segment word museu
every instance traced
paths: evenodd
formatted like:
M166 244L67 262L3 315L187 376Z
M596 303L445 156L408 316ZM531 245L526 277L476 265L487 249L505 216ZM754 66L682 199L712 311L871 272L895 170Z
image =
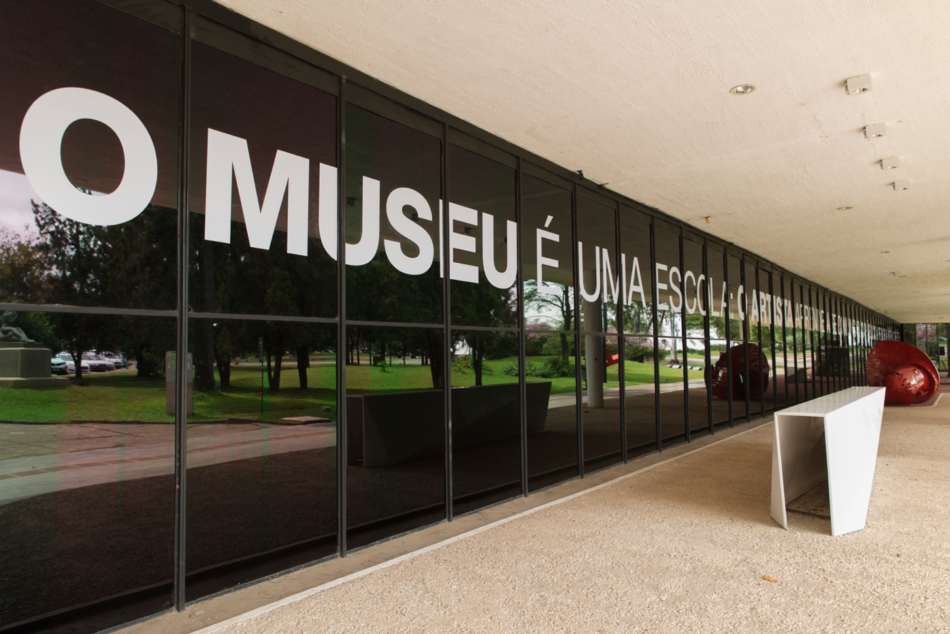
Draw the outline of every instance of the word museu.
M82 88L58 88L39 97L26 112L20 132L20 152L25 174L34 190L59 214L85 224L109 226L131 221L146 209L156 189L158 169L155 147L145 125L128 107L106 94ZM287 199L287 252L305 257L308 252L310 159L277 150L263 202L259 202L247 140L208 128L204 239L226 244L231 242L232 183L236 182L250 247L269 250L282 202ZM825 318L826 311L761 291L747 295L741 284L734 298L723 280L716 310L715 279L656 261L657 291L669 291L665 303L661 295L657 309L681 311L685 302L686 313L719 316L728 311L731 318L736 316L726 299L734 300L740 322L746 319L746 303L753 321L771 325L771 315L783 311L784 320L809 330ZM90 195L74 187L66 175L60 155L63 137L71 123L88 118L108 126L118 137L125 156L125 170L119 187L108 195ZM455 251L477 253L478 237L455 231L456 222L480 228L482 263L487 280L496 288L509 289L517 280L516 223L506 220L506 268L499 272L494 257L494 215L450 202L449 207L451 280L478 284L478 267L454 260ZM423 194L404 186L391 191L384 206L391 226L418 249L418 255L407 255L398 241L383 240L386 256L395 269L407 275L420 275L428 271L436 258L432 237L417 221L438 222L440 253L443 217L442 200L435 218ZM640 261L635 255L628 270L626 253L620 253L621 273L615 276L602 247L594 246L594 271L585 271L579 281L579 292L588 303L611 297L615 304L632 303L635 293L646 304ZM371 262L379 246L381 203L379 180L363 176L362 233L359 241L346 247L346 265L361 266ZM318 226L322 245L331 258L337 258L337 167L319 164ZM544 228L536 228L538 292L558 295L561 291L544 284L543 268L559 269L560 261L543 255L545 241L560 242L561 236ZM830 318L838 332L852 327L847 316L831 314ZM577 260L583 263L583 241L577 241ZM684 299L688 287L695 289L693 303Z

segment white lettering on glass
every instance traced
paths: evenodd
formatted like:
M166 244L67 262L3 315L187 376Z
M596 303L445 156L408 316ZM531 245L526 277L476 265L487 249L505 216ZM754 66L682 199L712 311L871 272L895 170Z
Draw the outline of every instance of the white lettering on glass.
M584 279L585 277L583 267L584 260L583 257L583 246L582 242L578 241L578 259L581 269L579 284L580 291L583 299L589 302L596 302L600 295L600 284L601 280L600 269L601 265L600 260L600 247L594 247L595 259L594 271L595 273L595 287L593 292L589 293L586 289Z
M678 299L676 304L673 303L673 295L669 295L670 302L670 306L673 311L680 312L683 307L683 297L679 285L681 274L677 266L672 266L669 271L669 282L670 288L676 295ZM674 282L674 276L678 280Z
M287 229L287 253L307 255L309 183L309 160L278 150L262 205L259 201L246 140L209 128L206 178L205 239L228 244L231 240L232 175L236 183L245 221L250 247L266 250L270 247L282 201L286 191L288 200Z
M22 122L19 140L21 163L29 183L43 201L61 215L72 220L90 225L109 226L125 223L137 217L150 203L157 185L157 158L153 142L143 123L127 106L107 95L87 89L70 87L53 90L39 97L29 108ZM63 137L70 124L82 119L95 120L109 127L119 139L124 155L125 166L122 179L117 189L110 194L93 196L78 190L69 180L64 171L61 154Z
M516 253L517 239L517 224L511 220L506 221L506 269L501 273L495 268L494 253L494 237L493 214L482 213L482 236L483 268L487 279L495 287L501 289L508 289L514 284L517 277L517 257Z
M410 275L420 275L428 271L434 261L434 247L430 235L420 226L403 213L404 207L411 207L420 219L432 221L432 211L424 197L418 192L409 188L399 188L392 191L387 199L386 208L388 220L395 230L418 247L420 253L412 258L404 253L401 243L393 240L384 240L384 249L390 262L398 271Z
M559 242L559 235L539 228L536 233L537 271L537 284L539 293L554 295L559 295L561 291L556 287L546 285L543 280L542 269L545 265L552 268L558 268L559 264L558 260L551 258L544 257L542 254L543 249L542 245L544 240L549 240L555 242ZM550 222L550 215L548 222Z
M667 271L667 265L657 262L655 266L656 272L656 281L658 304L657 306L658 310L668 310L669 306L667 303L660 301L660 290L668 290L667 284L660 281L660 271Z
M473 209L449 202L449 222L450 240L449 245L450 251L449 255L450 265L450 280L478 283L478 267L464 263L456 262L454 258L455 251L462 251L472 253L476 253L476 241L475 237L455 232L454 227L456 222L477 226L478 222L478 212Z
M642 277L637 257L634 256L631 268L631 280L627 297L627 305L633 305L633 295L636 291L640 296L640 301L642 305L646 305L645 294L643 288Z

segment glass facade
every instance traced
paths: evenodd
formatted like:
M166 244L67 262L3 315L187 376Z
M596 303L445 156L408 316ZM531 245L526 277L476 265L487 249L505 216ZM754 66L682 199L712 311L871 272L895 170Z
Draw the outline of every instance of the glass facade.
M589 188L573 172L537 165L515 148L502 149L337 75L161 0L121 3L122 10L91 0L49 0L43 4L10 3L0 24L0 195L0 349L6 374L0 377L0 561L0 630L101 630L361 547L691 440L810 398L864 382L866 353L877 341L910 336L889 319L616 194ZM946 324L917 325L913 341L946 369Z

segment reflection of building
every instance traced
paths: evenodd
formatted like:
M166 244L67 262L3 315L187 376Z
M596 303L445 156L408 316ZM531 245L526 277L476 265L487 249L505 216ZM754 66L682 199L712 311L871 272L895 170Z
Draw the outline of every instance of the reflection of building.
M680 60L669 61L668 41L601 15L606 38L573 38L556 28L550 45L536 46L530 29L484 38L495 27L459 4L456 19L432 25L421 5L373 3L365 16L341 5L311 3L312 16L285 2L244 3L246 12L304 40L304 45L210 2L51 0L7 5L0 27L0 204L3 223L0 300L71 349L124 352L135 364L129 371L85 376L57 394L31 391L0 417L0 497L7 576L0 580L0 628L64 621L79 627L110 626L185 603L670 447L864 380L864 354L876 341L895 338L904 284L863 286L846 276L893 266L840 249L840 236L859 235L868 252L887 250L872 221L901 215L896 203L858 194L868 229L829 213L849 205L840 183L864 183L832 162L854 142L868 154L850 99L876 99L887 90L851 97L838 84L856 70L822 60L820 80L794 68L788 79L796 106L763 83L754 95L735 96L707 68L684 95ZM424 440L399 437L399 459L369 469L349 460L352 402L383 404L361 429L374 453L393 450L390 421L408 421ZM705 387L704 371L724 355L724 373L744 388L717 400ZM779 176L815 157L817 187ZM585 51L630 42L636 59L620 61L614 50L595 62ZM414 44L449 32L459 40L436 55ZM193 367L162 370L165 353L192 356ZM492 44L481 57L461 44L473 34ZM722 68L740 67L766 80L775 72L720 59ZM588 65L559 58L560 50L575 50ZM764 362L748 364L751 345L763 352ZM459 413L462 389L475 405ZM316 50L357 62L352 69ZM518 67L530 83L500 70ZM913 242L896 229L886 240ZM180 406L165 409L166 388ZM359 70L386 73L382 83Z

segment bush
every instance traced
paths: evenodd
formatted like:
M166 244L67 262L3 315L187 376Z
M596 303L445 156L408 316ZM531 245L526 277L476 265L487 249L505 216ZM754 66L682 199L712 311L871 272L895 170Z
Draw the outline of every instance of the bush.
M534 375L544 378L554 378L572 376L576 375L574 365L569 361L564 360L560 355L547 358Z
M540 356L561 356L562 352L560 334L556 334L547 338L547 339L544 343ZM568 338L568 343L569 353L574 353L571 349L571 340Z
M526 356L539 356L543 354L543 348L547 341L553 338L550 334L539 330L542 324L529 324L526 326L525 341Z
M467 374L474 371L474 363L471 355L457 355L452 365L453 369L454 370L462 374Z
M647 358L656 358L661 361L668 356L668 351L665 347L661 346L658 351L654 351L652 338L643 337L633 338L625 340L624 354L626 360L639 362L645 362Z
M518 367L517 363L508 360L502 368L501 373L507 376L518 376ZM525 372L526 376L542 376L540 367L526 359L525 368Z

